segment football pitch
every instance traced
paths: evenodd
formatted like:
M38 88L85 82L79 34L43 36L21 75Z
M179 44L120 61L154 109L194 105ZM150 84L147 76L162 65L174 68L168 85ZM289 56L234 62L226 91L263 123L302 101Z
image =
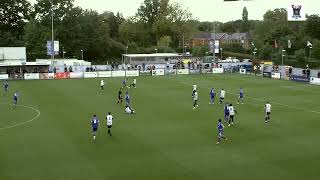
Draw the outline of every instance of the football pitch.
M1 88L0 115L0 180L81 180L132 179L161 180L166 179L179 180L212 179L259 180L299 180L303 179L314 180L319 179L320 137L320 87L287 81L267 79L259 76L223 75L194 75L154 77L137 77L137 88L128 89L132 102L132 106L138 114L132 115L124 114L124 105L117 105L117 94L121 84L122 78L105 79L106 85L103 93L100 89L100 79L55 80L31 81L10 81L10 92L6 95ZM216 145L218 118L223 118L223 106L217 104L209 105L209 90L213 87L218 91L223 87L226 91L226 102L233 103L238 113L235 117L235 127L226 127L225 134L228 138L227 142L223 141L220 145ZM96 143L92 141L90 121L94 113L98 115L101 125L97 135ZM264 124L264 105L268 100L272 105L271 124ZM191 96L193 83L198 86L199 108L194 110ZM110 110L114 117L111 137L107 136L106 115ZM20 91L19 107L14 108L10 106L15 89ZM244 89L245 101L243 105L236 104L240 86ZM128 78L130 84L133 78Z

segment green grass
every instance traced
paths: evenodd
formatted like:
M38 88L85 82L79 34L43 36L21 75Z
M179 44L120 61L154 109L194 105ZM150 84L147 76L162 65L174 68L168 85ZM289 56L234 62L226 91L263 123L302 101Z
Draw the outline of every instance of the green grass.
M124 108L116 105L117 91L121 84L121 78L106 79L107 87L103 94L99 88L99 79L31 81L18 81L10 82L10 94L1 97L0 112L0 128L32 119L38 113L20 106L14 110L10 105L14 89L19 89L21 95L20 104L31 106L41 111L40 117L30 123L10 129L0 130L0 180L96 180L141 179L152 180L162 179L184 180L193 179L280 180L286 179L295 180L307 179L312 180L319 179L318 168L320 156L319 130L320 122L320 87L307 85L288 81L265 79L261 77L230 75L209 75L187 76L153 77L137 77L138 88L129 90L137 114L132 116L123 113ZM227 89L226 100L235 104L240 86L244 88L246 99L244 105L234 105L239 114L235 117L236 123L235 127L226 128L225 134L230 140L219 145L215 145L217 132L216 128L217 120L223 116L222 107L218 105L209 105L209 91L211 87ZM102 126L98 133L96 143L92 142L90 119L95 112L99 116ZM273 105L272 124L264 124L263 106L267 100ZM200 108L192 111L191 89L194 83L198 85ZM105 122L105 116L110 110L114 116L113 137L108 137Z

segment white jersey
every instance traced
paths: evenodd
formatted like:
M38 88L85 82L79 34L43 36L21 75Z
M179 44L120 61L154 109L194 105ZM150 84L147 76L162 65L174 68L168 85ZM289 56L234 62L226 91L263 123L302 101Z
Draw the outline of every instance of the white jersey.
M127 107L125 110L126 113L130 113L131 115L132 111L130 108L130 107Z
M197 85L193 85L193 91L196 91L197 89Z
M113 117L112 115L107 115L107 125L110 126L112 125Z
M136 79L133 79L133 84L136 84Z
M235 110L233 106L230 106L228 107L229 113L231 116L235 115Z
M198 100L198 93L196 91L193 96L193 100Z
M225 90L221 90L220 93L220 98L225 98Z
M270 113L271 111L271 104L269 103L268 102L265 106L265 112L269 113L268 112Z
M106 85L105 84L104 80L101 80L101 84L100 82L101 86L102 86Z

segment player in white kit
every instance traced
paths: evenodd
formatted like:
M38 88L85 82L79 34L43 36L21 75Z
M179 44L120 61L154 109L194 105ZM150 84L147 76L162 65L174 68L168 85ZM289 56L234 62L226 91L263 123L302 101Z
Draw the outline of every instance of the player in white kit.
M225 98L225 93L226 93L224 89L222 88L219 95L220 97L219 103L222 104Z
M270 103L268 101L265 105L264 110L265 108L265 123L266 123L270 122L270 118L271 110L272 107Z
M109 112L106 118L107 122L108 134L110 136L112 136L111 130L113 122L113 115L112 117L111 112Z
M100 84L102 92L104 90L104 86L105 84L104 80L101 80Z

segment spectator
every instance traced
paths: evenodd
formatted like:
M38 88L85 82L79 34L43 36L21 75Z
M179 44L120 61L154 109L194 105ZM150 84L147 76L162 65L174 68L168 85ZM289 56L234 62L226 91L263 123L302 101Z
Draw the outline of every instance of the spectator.
M289 77L291 77L292 73L292 69L293 71L292 66L290 66L289 69Z
M71 65L69 68L69 72L73 72Z

